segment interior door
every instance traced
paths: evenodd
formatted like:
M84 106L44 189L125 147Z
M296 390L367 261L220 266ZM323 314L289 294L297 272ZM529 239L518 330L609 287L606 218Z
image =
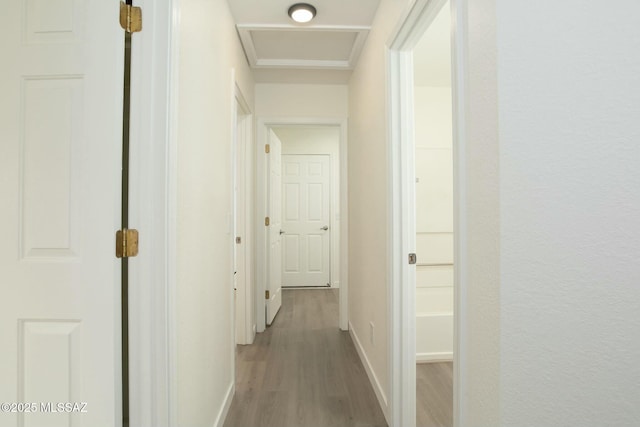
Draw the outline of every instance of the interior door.
M331 176L329 155L283 155L283 230L285 231L283 243L283 285L292 287L319 286L330 286L330 176Z
M115 230L119 229L122 143L124 33L119 24L119 2L115 0L88 1L72 0L25 0L3 2L0 17L0 94L0 327L0 402L33 404L26 413L16 405L0 412L0 426L114 426L121 424L120 299L120 264L114 255ZM53 413L57 403L77 403L72 413Z
M281 236L282 226L281 215L282 207L281 146L281 142L271 129L269 141L270 148L268 156L269 162L269 217L270 221L268 234L269 238L269 271L267 285L267 290L270 295L266 299L266 320L267 326L271 324L281 306L282 270L282 255Z

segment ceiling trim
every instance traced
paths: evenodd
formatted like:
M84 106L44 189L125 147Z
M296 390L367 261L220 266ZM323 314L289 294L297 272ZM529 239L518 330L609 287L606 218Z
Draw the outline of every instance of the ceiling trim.
M322 26L304 27L292 25L258 25L238 24L237 28L239 36L249 63L252 68L282 68L305 69L327 69L350 70L354 68L360 55L370 28L367 26ZM255 47L251 33L253 31L302 31L325 32L351 32L356 33L356 37L352 46L348 60L341 60L287 59L258 59Z
M254 68L284 68L307 69L323 69L327 68L332 69L351 69L350 61L330 60L310 60L288 59L258 59Z

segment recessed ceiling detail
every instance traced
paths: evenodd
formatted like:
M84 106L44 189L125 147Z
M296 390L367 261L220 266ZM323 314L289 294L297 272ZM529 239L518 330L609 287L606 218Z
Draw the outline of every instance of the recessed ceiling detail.
M337 26L325 27L310 27L271 25L254 26L250 25L237 25L238 32L250 65L254 68L330 69L339 70L350 70L355 66L369 31L369 27L341 27Z

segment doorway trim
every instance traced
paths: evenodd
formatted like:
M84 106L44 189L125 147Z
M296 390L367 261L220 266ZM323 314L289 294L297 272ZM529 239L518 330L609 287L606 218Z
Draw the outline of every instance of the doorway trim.
M389 125L389 226L389 302L390 324L389 367L391 382L390 405L390 427L414 427L416 422L416 345L415 268L408 265L408 254L415 251L415 218L413 194L415 194L415 167L413 163L414 135L414 118L413 95L414 88L412 51L415 46L447 0L416 0L413 4L406 10L388 43L387 58ZM454 426L459 426L464 418L465 380L465 342L466 332L463 321L465 317L467 278L465 273L467 237L465 215L465 136L464 121L466 45L465 22L467 7L465 0L450 0L452 23L451 47L452 51L454 226L454 368L453 388L454 394L453 410Z
M145 30L133 35L131 81L131 140L135 142L131 145L130 206L129 223L140 230L140 255L129 262L130 303L130 426L177 426L177 353L175 292L176 286L177 131L178 68L179 0L156 2L149 0L135 0L136 5L144 8Z
M234 235L232 241L234 255L242 251L244 261L242 265L237 265L237 269L242 269L243 282L238 286L234 276L231 283L236 283L235 299L233 308L235 344L249 344L253 343L255 333L253 318L254 312L253 307L254 291L253 280L253 232L252 227L253 221L252 208L253 170L252 166L253 150L253 117L252 112L235 78L235 69L232 78L234 90L233 112L232 116L234 140L232 150L233 187L232 191L234 199ZM242 178L238 183L238 172L237 168L241 168ZM238 217L242 218L242 224L238 224ZM235 241L238 237L242 240L239 244ZM241 324L239 330L237 322L240 318ZM237 198L242 197L242 202Z
M265 293L266 286L267 258L267 230L263 222L267 214L267 175L267 157L263 147L267 142L270 128L280 126L331 126L340 128L340 147L339 151L340 165L340 275L339 302L339 329L348 331L348 209L347 190L348 186L347 165L347 120L343 118L328 118L280 117L276 118L260 117L257 121L256 174L256 219L255 223L256 261L256 305L255 309L257 332L262 332L266 329L264 299L259 297Z

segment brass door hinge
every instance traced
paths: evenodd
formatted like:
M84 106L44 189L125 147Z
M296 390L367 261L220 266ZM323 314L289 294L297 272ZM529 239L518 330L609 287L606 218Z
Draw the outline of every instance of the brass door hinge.
M414 253L410 253L408 259L409 257L409 264L412 265L416 264L417 262L417 255Z
M133 257L137 256L138 252L138 231L134 229L125 229L116 231L116 257L119 258Z
M121 1L120 6L120 25L125 31L129 33L140 32L142 29L142 12L141 7L136 7L127 4Z
M267 144L265 146L265 153L268 153L266 154L270 153L270 146L271 145Z
M267 290L265 292L265 299L268 299L266 300L270 299L270 292L271 291Z
M270 224L270 217L265 217L265 226L269 226Z

